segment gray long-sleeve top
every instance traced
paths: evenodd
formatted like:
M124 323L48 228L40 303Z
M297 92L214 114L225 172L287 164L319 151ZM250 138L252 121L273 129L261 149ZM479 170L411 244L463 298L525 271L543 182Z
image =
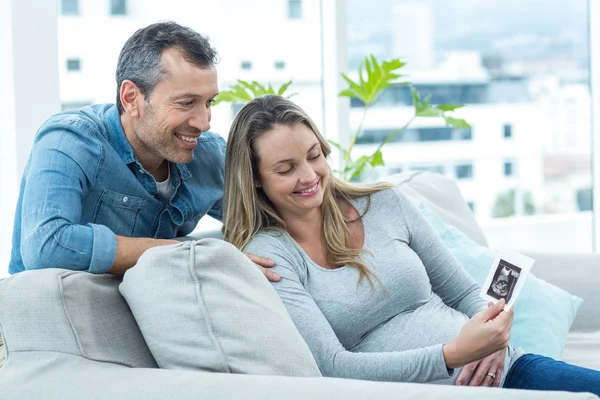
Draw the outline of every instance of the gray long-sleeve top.
M362 259L383 283L385 290L374 280L374 291L365 279L358 286L359 272L354 268L343 266L336 269L325 269L316 264L287 233L276 231L265 231L256 236L246 247L246 251L274 259L276 263L274 271L281 275L282 280L273 284L295 324L310 348L324 376L342 377L369 380L453 384L459 374L446 368L441 346L455 338L469 318L487 307L486 302L479 297L480 288L461 266L414 206L396 189L388 189L373 194L367 210L362 219L365 239L364 246L372 255L364 254ZM503 378L514 361L523 352L509 346L506 357ZM365 210L369 201L365 197L352 201L360 214Z

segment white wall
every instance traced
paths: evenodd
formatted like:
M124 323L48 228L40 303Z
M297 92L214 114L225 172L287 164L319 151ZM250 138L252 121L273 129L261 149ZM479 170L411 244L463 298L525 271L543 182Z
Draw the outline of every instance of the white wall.
M129 0L127 16L110 16L107 9L98 6L96 0L81 0L80 16L59 16L59 52L61 101L74 103L87 102L91 103L114 102L116 94L115 71L119 51L127 39L135 30L160 20L170 19L208 35L220 58L218 67L220 89L224 90L238 79L253 80L278 86L289 80L294 80L290 91L300 93L293 99L309 113L319 127L323 127L323 119L321 95L321 33L320 28L321 2L317 0L303 0L303 19L293 20L288 18L287 1L277 0L259 0L250 2L243 0L231 0L220 2L204 0L173 0L166 2L159 0ZM226 137L232 118L231 110L227 104L215 107L211 129ZM81 72L68 72L65 67L67 58L81 58ZM241 61L251 61L252 70L241 70ZM277 70L274 65L278 60L285 63L284 70Z
M2 141L0 148L0 184L2 191L0 198L0 267L0 277L6 275L11 246L12 225L20 177L27 160L34 134L45 119L60 109L58 90L56 17L56 3L43 0L5 0L0 2L0 53L3 57L0 65L0 119L3 128Z

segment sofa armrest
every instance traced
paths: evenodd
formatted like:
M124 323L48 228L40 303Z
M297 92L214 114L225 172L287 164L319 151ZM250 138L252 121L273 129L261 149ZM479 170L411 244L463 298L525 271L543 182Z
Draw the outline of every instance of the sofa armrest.
M587 254L581 253L577 254L561 253L525 253L536 260L532 272L536 276L577 296L583 298L584 302L578 313L570 331L589 331L600 330L600 314L598 310L600 306L600 254Z

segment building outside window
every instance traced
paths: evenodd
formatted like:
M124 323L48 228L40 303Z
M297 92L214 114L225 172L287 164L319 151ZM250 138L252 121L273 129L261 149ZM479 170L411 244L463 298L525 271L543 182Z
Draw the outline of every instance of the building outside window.
M508 177L513 176L514 173L513 162L505 162L504 165L504 175Z
M592 188L586 188L584 189L580 189L576 191L577 207L579 211L593 211L593 195Z
M61 14L64 15L79 15L79 1L77 0L62 0L61 3Z
M512 125L510 124L505 124L503 128L504 132L503 131L504 137L505 138L512 138Z
M469 208L470 208L472 212L475 212L475 203L472 201L468 201L467 204Z
M302 17L302 1L300 0L288 0L288 18L291 19L301 19Z
M471 164L465 164L461 165L457 165L455 168L456 179L468 179L473 178L473 165Z
M73 72L80 71L81 69L81 60L77 58L73 58L75 59L67 59L67 71Z
M126 0L110 0L110 14L113 15L126 15L127 13L127 5Z

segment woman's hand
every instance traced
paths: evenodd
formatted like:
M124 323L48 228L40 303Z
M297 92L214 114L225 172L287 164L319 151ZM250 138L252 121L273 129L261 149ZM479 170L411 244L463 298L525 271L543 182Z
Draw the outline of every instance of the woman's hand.
M504 348L479 361L473 362L464 366L461 371L456 381L456 385L464 385L470 376L468 386L488 386L499 387L503 371L506 352L506 348Z
M245 252L244 254L257 266L269 281L276 282L282 278L276 273L267 269L275 266L275 262L273 260L250 253Z
M475 315L463 328L457 337L449 343L443 346L443 355L448 368L458 368L475 361L480 360L506 347L509 339L513 320L513 312L512 308L509 312L502 311L506 302L502 298L499 302L485 310Z

